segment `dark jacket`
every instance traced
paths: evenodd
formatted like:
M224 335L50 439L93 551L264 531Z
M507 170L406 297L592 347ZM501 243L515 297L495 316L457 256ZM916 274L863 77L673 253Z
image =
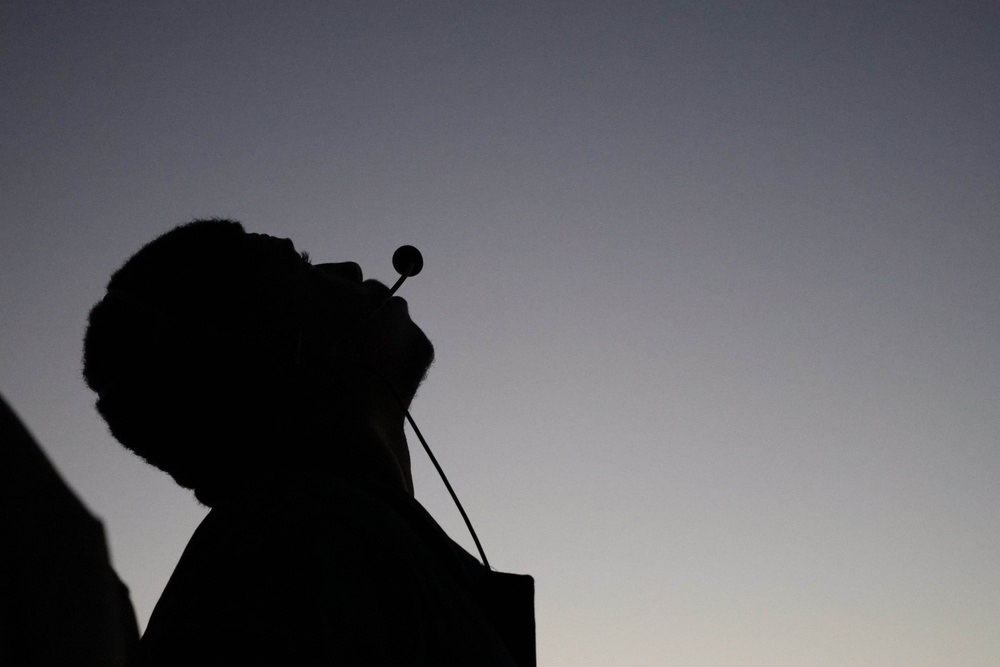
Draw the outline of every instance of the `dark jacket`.
M193 536L152 615L140 644L141 666L169 665L415 665L518 666L534 665L533 583L531 577L490 572L449 538L412 497L373 481L349 480L316 471L290 473L265 488L246 489L214 507Z

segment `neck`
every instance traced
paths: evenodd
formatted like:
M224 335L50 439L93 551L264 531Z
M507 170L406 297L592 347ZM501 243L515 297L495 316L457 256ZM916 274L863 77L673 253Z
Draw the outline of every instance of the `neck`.
M396 478L408 494L413 495L413 487L409 449L404 430L405 416L405 409L386 382L379 377L369 374L367 382L369 401L367 412L367 420L374 435L379 457L387 462Z
M337 404L330 419L324 419L319 426L320 440L330 452L343 451L364 470L400 488L412 496L413 490L409 451L404 429L406 409L386 380L379 375L365 368L346 369L342 368L339 373L338 389L327 400ZM314 414L332 414L326 410L318 410Z
M289 454L288 463L313 468L326 468L340 475L374 478L413 496L413 486L408 446L404 430L407 409L384 378L366 368L341 368L338 373L338 382L323 391L305 394L292 399L298 406L299 418L270 430L252 429L243 434L248 448L265 453L277 442L291 442L296 452ZM246 466L259 469L256 473L244 472L243 476L268 475L266 469L274 465L273 453L269 456L256 457Z

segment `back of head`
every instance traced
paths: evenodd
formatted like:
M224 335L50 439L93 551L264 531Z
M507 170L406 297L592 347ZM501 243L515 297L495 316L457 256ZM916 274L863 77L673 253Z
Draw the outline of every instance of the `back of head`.
M295 276L295 253L278 253L257 242L235 220L200 220L176 227L143 247L111 276L106 296L91 310L84 342L84 379L98 395L97 407L116 439L153 465L170 474L183 487L193 489L201 502L211 505L220 480L245 465L259 465L265 454L258 444L293 420L303 386L292 361L301 345L305 314L297 307L292 282Z

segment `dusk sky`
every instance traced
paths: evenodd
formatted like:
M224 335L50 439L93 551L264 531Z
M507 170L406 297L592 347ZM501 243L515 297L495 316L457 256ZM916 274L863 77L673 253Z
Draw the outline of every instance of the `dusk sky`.
M178 223L213 216L239 218L249 230L290 238L316 262L356 260L368 276L393 281L392 252L406 242L423 250L425 270L402 287L412 315L435 343L438 359L411 410L468 510L494 568L535 576L539 665L558 667L847 667L996 667L1000 654L1000 4L994 0L833 2L388 2L0 1L0 389L84 503L104 522L114 562L143 626L205 508L112 440L80 375L85 318L115 268L144 243ZM413 437L416 496L457 541L476 553L458 514Z

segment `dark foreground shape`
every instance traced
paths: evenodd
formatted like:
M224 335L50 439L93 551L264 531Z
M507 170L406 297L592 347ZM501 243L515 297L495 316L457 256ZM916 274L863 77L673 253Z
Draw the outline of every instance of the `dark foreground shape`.
M59 476L35 441L4 401L0 397L0 601L0 666L23 667L40 665L122 667L133 664L138 640L137 625L127 590L110 565L102 524L88 512Z

